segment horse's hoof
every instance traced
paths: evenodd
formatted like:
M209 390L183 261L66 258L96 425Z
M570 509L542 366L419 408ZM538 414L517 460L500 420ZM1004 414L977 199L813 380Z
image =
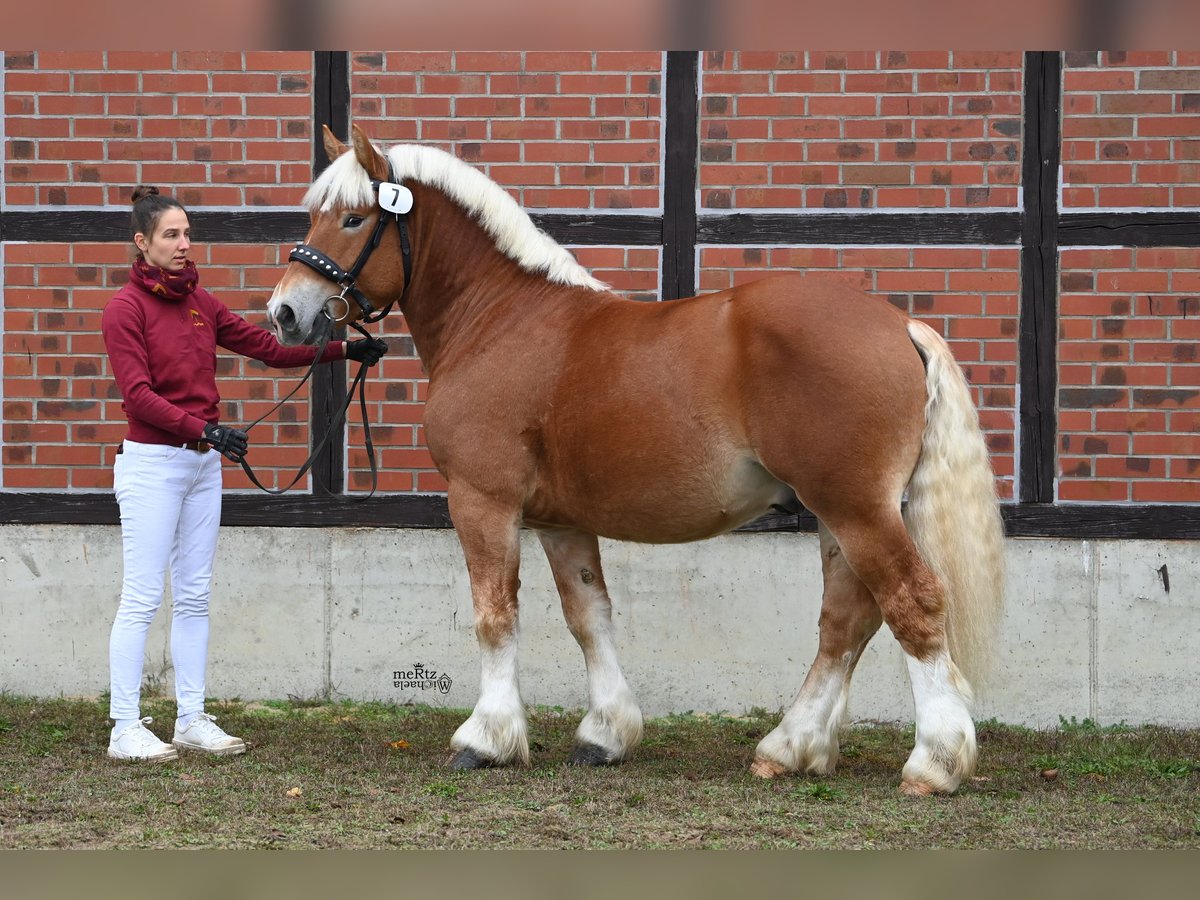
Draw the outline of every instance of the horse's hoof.
M494 761L477 753L469 748L465 748L457 751L453 754L449 762L450 769L457 771L490 768L495 765Z
M569 760L569 765L578 766L595 767L613 765L619 761L608 751L598 745L590 744L579 744L575 746Z
M922 798L932 796L936 793L933 787L927 783L914 781L906 779L901 782L900 791L903 795L911 797Z
M788 770L778 762L760 757L757 757L750 767L750 773L757 777L765 779L772 779L787 774Z

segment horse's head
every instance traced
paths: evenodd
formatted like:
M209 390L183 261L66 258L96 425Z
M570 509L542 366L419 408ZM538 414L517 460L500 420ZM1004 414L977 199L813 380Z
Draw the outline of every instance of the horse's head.
M324 145L331 164L309 189L304 201L310 212L311 226L305 239L290 255L290 261L267 306L268 321L282 344L315 343L327 335L334 324L345 324L380 313L401 297L409 277L409 251L405 217L413 201L408 188L391 181L389 164L358 126L352 128L352 151L325 128Z

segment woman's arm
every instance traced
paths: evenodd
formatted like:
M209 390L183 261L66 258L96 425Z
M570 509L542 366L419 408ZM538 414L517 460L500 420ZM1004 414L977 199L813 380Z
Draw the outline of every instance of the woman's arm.
M280 344L272 333L263 328L252 325L234 313L214 298L217 343L222 347L265 363L276 368L286 368L309 365L314 360L316 347L308 345L286 347ZM329 341L321 358L321 363L345 358L345 341Z

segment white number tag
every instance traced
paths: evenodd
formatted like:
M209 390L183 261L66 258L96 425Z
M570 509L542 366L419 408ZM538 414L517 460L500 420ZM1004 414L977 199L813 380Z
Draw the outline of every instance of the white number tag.
M404 214L411 210L414 201L411 191L403 185L385 182L379 184L378 201L381 208L397 214Z

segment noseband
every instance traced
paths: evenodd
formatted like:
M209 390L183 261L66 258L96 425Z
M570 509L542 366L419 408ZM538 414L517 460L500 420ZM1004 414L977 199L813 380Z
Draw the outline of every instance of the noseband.
M398 230L402 253L405 283L401 298L407 292L411 279L411 251L407 226L407 210L400 212L383 205L382 198L379 203L379 217L370 238L349 270L344 270L333 260L321 251L303 242L297 244L289 255L289 260L299 262L341 287L341 293L327 298L325 312L335 322L350 312L348 296L356 302L362 312L361 321L369 324L381 320L390 312L395 301L378 311L370 300L357 286L356 282L372 253L379 245L389 222L395 220ZM395 184L394 172L389 162L388 183L373 178L370 183L378 198L382 189ZM328 311L329 302L340 300L345 307L337 317Z

